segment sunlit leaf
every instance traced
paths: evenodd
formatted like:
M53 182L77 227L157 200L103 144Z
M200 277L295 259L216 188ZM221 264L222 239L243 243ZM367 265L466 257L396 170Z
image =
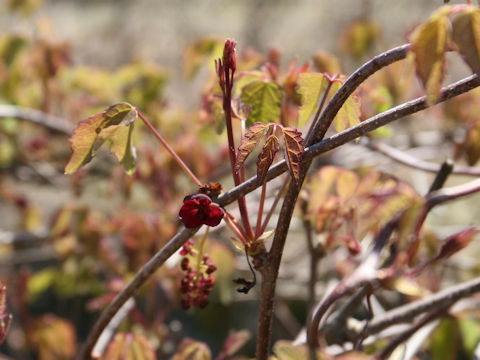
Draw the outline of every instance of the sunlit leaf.
M201 342L195 341L189 338L185 338L181 343L178 350L173 356L170 360L211 360L211 354L210 350L206 344Z
M357 125L360 121L361 109L360 102L360 98L357 93L353 93L353 94L349 96L338 112L333 121L336 131L340 132L353 126ZM338 82L333 82L330 92L332 97L339 89L343 85Z
M102 359L103 360L155 360L156 358L155 352L148 339L143 336L131 333L117 333L113 340L109 345Z
M274 352L278 360L304 360L310 358L308 346L304 344L302 345L295 345L290 341L282 340L278 340L275 344L273 348L273 352ZM317 350L317 359L324 359L325 357Z
M472 166L476 164L480 158L480 119L469 124L466 135L464 141L462 145L462 149L465 153L466 160L468 164Z
M284 147L285 159L290 173L294 180L299 181L301 160L304 152L303 140L301 132L294 128L285 127L281 129L283 133L285 146Z
M251 107L247 121L247 125L250 125L256 122L261 122L266 123L273 122L277 122L280 115L280 109L282 97L282 93L279 85L271 81L265 81L258 80L249 83L242 88L241 99L245 105Z
M274 135L270 135L266 140L264 145L258 157L257 164L257 176L261 182L263 182L267 173L267 172L271 165L275 157L275 156L279 149L279 142L278 138Z
M469 8L456 14L452 23L452 39L458 48L460 53L473 72L480 73L480 9L476 7L469 7Z
M249 127L247 131L243 137L240 145L238 149L237 157L235 167L235 171L238 172L240 168L243 164L247 158L256 146L265 133L265 131L269 125L262 123L255 123Z
M449 38L449 21L447 17L450 7L444 6L438 10L424 23L419 26L410 36L411 50L415 55L416 67L417 74L422 82L427 94L427 99L430 104L435 103L439 96L444 76L445 68L445 53L447 49Z
M354 172L348 171L343 171L338 174L336 181L336 191L339 197L343 201L345 201L351 197L355 192L359 183L358 176Z
M323 166L317 173L311 177L310 184L311 189L310 193L308 210L311 211L316 208L322 206L326 201L332 189L336 183L336 180L340 169L336 167L332 166Z
M298 121L298 127L301 127L305 125L316 108L321 95L324 91L328 83L323 74L319 73L300 73L297 82L298 84L297 91L301 96L301 102L302 104L299 110Z
M70 140L73 153L65 169L65 173L68 174L75 172L81 166L89 162L96 153L99 147L107 140L111 142L110 148L117 158L124 166L125 170L130 174L134 171L135 163L135 155L133 147L131 143L131 132L133 123L137 117L137 111L133 106L127 103L120 103L111 106L103 112L94 115L80 122L71 137Z

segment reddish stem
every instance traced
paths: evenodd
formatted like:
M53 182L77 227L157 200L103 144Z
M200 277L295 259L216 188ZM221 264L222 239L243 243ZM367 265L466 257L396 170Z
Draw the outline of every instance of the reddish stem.
M264 205L266 193L266 188L267 186L265 182L262 186L261 196L260 201L259 208L257 216L257 221L255 231L255 239L256 239L263 233L262 228L262 220Z
M135 108L140 118L145 124L152 132L156 138L160 141L167 151L171 154L174 159L178 164L185 172L195 183L199 187L203 186L203 185L190 169L183 161L174 150L161 135L136 107Z

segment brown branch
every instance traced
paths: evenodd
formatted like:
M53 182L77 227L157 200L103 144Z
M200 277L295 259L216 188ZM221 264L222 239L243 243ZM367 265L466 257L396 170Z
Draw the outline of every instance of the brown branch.
M394 148L386 144L382 143L370 141L364 145L370 149L378 152L397 162L412 168L428 172L437 173L440 169L441 165L432 162L421 160L410 155L403 151ZM474 176L480 176L480 168L476 167L463 166L459 165L454 165L452 172L452 174Z
M411 322L417 316L428 312L432 312L452 305L459 300L472 295L480 291L480 277L440 291L424 299L418 300L396 308L385 313L371 320L370 324L366 330L366 335L376 334L385 329L395 324Z
M115 298L104 311L96 322L85 343L80 352L76 355L77 360L90 358L90 354L98 339L113 317L130 297L134 296L139 289L169 257L173 255L187 240L197 232L199 228L187 229L185 228L180 231L158 252L150 260L150 261L141 268L130 282Z
M69 135L73 132L73 126L65 121L65 119L48 114L39 110L32 109L11 105L5 105L1 104L0 107L0 118L15 118L30 121L34 123L38 124L55 131Z

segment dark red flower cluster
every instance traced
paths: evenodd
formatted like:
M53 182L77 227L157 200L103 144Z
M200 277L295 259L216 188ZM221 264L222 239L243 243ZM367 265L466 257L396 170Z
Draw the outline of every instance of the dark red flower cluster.
M202 225L215 226L220 223L224 215L224 210L217 205L212 203L210 197L204 194L196 194L185 197L183 206L181 208L179 214L180 219L187 228L194 228Z
M191 258L196 259L197 251L191 247L194 245L192 240L188 240L184 245L180 253L184 257L181 262L181 269L186 272L185 277L181 280L180 289L182 296L181 306L186 310L193 306L195 307L204 308L208 303L208 296L215 283L215 279L213 275L217 268L208 255L206 254L200 259L196 260L202 262L198 268L198 269L191 266Z

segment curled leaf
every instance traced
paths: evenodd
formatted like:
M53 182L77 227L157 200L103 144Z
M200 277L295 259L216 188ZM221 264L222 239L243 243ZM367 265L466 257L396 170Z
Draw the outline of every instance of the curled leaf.
M238 172L240 168L263 136L266 130L269 125L262 123L255 123L249 127L247 131L243 137L241 143L239 147L234 171Z
M135 151L131 142L131 135L133 128L133 124L138 115L136 109L131 105L127 103L119 103L111 106L103 112L94 115L80 122L71 137L70 141L73 153L65 169L66 174L72 173L91 160L103 143L108 140L111 144L110 149L129 174L133 173L135 166Z
M283 127L282 130L284 136L284 140L285 144L284 151L285 159L290 173L297 183L300 175L300 168L302 156L304 152L303 140L301 132L294 128L288 127Z
M480 231L480 229L470 228L465 230L464 230L452 235L445 240L441 248L439 254L435 258L436 261L442 259L447 258L466 247L468 245L475 235L477 235Z
M449 25L448 14L450 10L450 6L444 6L438 10L424 23L419 26L410 36L411 50L415 55L416 67L417 74L422 82L427 94L427 99L430 104L435 103L438 99L444 77L445 67L445 54L449 39Z
M268 170L274 160L275 156L279 149L279 142L278 138L274 135L270 135L267 139L263 147L261 152L258 157L257 164L257 176L263 184L263 182Z

